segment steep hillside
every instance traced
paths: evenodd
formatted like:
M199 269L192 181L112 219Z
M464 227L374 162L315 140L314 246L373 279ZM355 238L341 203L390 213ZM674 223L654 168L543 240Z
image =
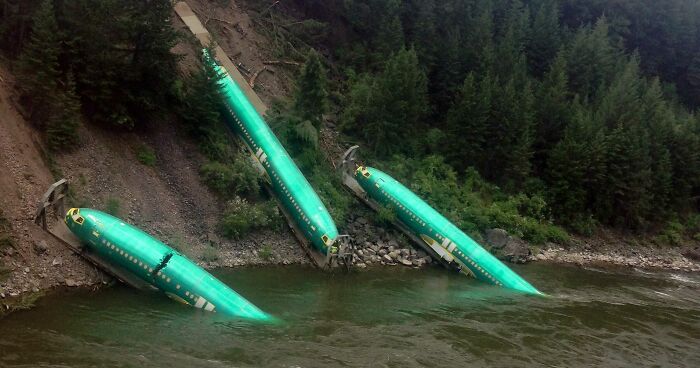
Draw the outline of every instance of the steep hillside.
M119 133L86 123L80 129L81 144L73 151L57 154L49 161L40 133L20 114L14 79L5 66L0 71L0 185L3 217L11 224L8 246L0 248L0 299L59 285L73 286L95 284L109 279L45 233L32 222L36 202L55 178L64 177L70 181L73 193L68 204L72 206L86 206L110 211L174 246L194 259L212 267L268 263L306 263L305 255L284 225L275 231L263 231L237 241L230 241L217 235L217 224L226 204L201 183L199 169L204 161L195 142L179 130L175 122L166 120L149 122L140 131ZM258 52L256 45L265 41L249 30L242 30L239 37L220 44L248 68L258 68L266 58ZM266 103L272 102L273 96L283 95L289 92L290 79L268 71L259 75L257 87ZM196 67L195 46L186 38L174 51L186 56L181 65L183 72ZM222 19L238 12L234 3L227 9L217 9L214 16ZM154 155L155 163L140 163L139 155ZM183 29L184 25L174 16L174 28ZM193 2L193 6L199 11L205 2ZM258 251L264 247L266 253L258 256ZM237 49L230 46L239 41Z

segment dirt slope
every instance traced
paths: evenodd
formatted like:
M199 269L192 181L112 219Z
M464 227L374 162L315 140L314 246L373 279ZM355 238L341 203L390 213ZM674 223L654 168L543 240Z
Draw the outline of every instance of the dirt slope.
M67 281L71 283L92 283L99 282L100 278L97 272L34 225L32 218L36 203L46 189L54 181L51 172L42 159L41 139L33 128L28 124L15 107L13 100L13 85L14 81L5 68L0 67L0 142L0 203L4 215L12 225L13 231L12 237L15 247L4 249L0 255L0 262L13 271L6 282L0 282L0 293L11 296L24 292L45 288ZM45 240L48 248L42 252L35 250L35 244Z
M213 245L219 258L204 265L209 266L228 266L270 263L307 263L306 258L287 228L259 233L239 241L230 241L216 236L216 224L225 204L202 185L198 172L203 160L194 143L178 133L171 121L148 122L148 128L139 133L129 132L118 133L85 123L80 129L81 145L72 152L55 155L54 172L59 172L71 182L75 193L72 205L102 209L118 204L120 216L181 250L195 260L201 261L202 255L211 252L208 248ZM101 283L107 278L34 225L32 219L37 201L55 178L43 157L42 140L37 130L28 123L19 112L15 100L14 80L5 67L0 65L0 203L5 217L11 222L14 247L0 252L0 263L12 271L5 280L0 278L0 300L23 293L63 285L75 286ZM232 0L226 8L209 8L206 1L190 1L192 7L202 16L229 20L240 25L235 27L219 22L224 27L208 26L216 32L223 31L229 34L218 34L220 44L236 62L241 62L250 71L259 70L268 56L263 53L264 38L253 31L246 16ZM290 77L271 68L273 72L266 71L258 77L256 90L267 104L277 96L286 96L290 90ZM153 168L139 163L136 154L144 146L152 148L158 157ZM186 55L181 68L187 69L195 66L193 47L185 43L178 46L175 51ZM257 253L266 244L272 251L272 257L261 258ZM173 26L181 30L185 26L173 15Z

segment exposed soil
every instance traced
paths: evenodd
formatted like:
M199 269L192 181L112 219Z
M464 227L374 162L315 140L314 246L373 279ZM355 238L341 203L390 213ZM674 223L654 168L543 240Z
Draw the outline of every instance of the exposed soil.
M104 210L109 205L118 207L119 216L170 244L205 266L230 266L254 264L277 264L308 263L306 256L286 227L258 233L238 241L231 241L217 236L216 226L225 204L201 184L198 171L204 160L191 140L177 131L169 121L149 122L143 131L116 133L86 123L80 128L81 144L75 151L54 155L55 164L50 165L41 157L46 157L39 130L26 121L16 100L15 81L6 68L0 66L0 191L3 213L12 225L13 246L1 251L0 264L11 270L5 280L0 280L0 299L15 297L20 294L58 286L96 285L108 281L107 277L32 223L37 201L54 180L52 170L69 180L75 194L67 206L87 206ZM263 66L262 61L268 59L260 52L263 40L249 29L245 15L239 11L233 1L228 8L206 9L207 1L192 1L193 8L201 15L204 11L222 20L235 13L239 32L229 35L219 35L219 43L250 71ZM281 73L264 72L259 75L256 89L268 104L274 96L285 96L289 92L290 79ZM186 56L181 65L183 72L196 67L196 49L184 41L174 51ZM141 164L136 156L141 147L150 147L157 154L156 164L152 167ZM184 24L174 15L174 26L182 30ZM210 246L216 248L214 261L211 256ZM208 253L207 262L201 260ZM211 27L218 31L225 28Z

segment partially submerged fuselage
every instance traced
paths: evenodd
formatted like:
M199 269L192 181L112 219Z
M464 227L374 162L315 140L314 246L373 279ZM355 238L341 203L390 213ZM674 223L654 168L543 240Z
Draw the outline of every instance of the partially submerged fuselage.
M173 249L137 228L128 224L117 218L99 211L85 208L71 208L66 215L65 222L69 229L94 253L106 262L128 272L149 283L173 299L192 306L224 315L262 321L272 320L271 316L262 311L212 275L183 256Z
M382 205L393 209L398 218L412 233L426 244L440 257L448 263L456 263L463 273L495 285L501 286L530 294L541 294L539 291L483 248L453 224L424 201L403 185L385 173L374 168L361 166L354 172L354 178L371 199Z

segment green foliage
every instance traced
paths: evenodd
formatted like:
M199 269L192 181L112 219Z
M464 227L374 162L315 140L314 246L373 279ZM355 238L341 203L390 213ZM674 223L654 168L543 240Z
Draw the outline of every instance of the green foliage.
M130 128L155 114L160 114L168 108L176 76L176 65L178 57L171 52L178 39L175 29L167 26L172 15L172 3L168 0L157 0L145 2L136 0L78 0L63 3L61 27L66 35L65 54L70 56L66 63L75 73L80 96L90 114L92 120L125 128Z
M118 198L109 198L106 203L105 208L105 212L113 216L118 217L120 216L121 208L121 204Z
M144 165L153 167L156 163L157 158L155 152L152 148L145 144L141 144L138 148L136 154L137 154L137 158L140 163Z
M30 110L32 120L45 130L49 148L53 151L64 150L70 150L78 141L77 128L79 124L81 111L81 104L76 92L76 86L73 73L69 71L64 78L60 69L59 60L61 53L61 34L56 19L52 1L45 0L40 5L33 18L33 25L30 39L17 60L18 76L23 97Z
M241 198L236 198L227 204L227 208L219 224L220 231L226 238L238 239L245 236L253 231L272 227L277 223L279 216L274 202L257 203L252 204Z
M342 120L342 127L345 132L362 137L376 154L385 155L400 151L408 151L420 129L425 128L423 118L428 114L427 87L427 78L419 66L416 52L412 49L401 49L388 60L382 72L374 78L364 75L351 82L348 98L348 104L343 113Z
M45 107L50 103L52 96L56 93L61 75L59 62L61 36L56 19L52 0L43 0L33 17L32 33L17 62L19 85L22 91L30 100L29 104L32 111L33 118L42 120L50 116L50 111Z
M264 261L268 261L271 260L273 255L271 246L267 244L264 244L258 252L258 256Z
M656 238L657 242L663 245L679 246L682 245L683 235L686 229L685 229L684 225L677 221L669 221L666 226Z
M484 181L474 169L466 170L464 178L460 180L456 172L439 156L429 156L423 159L409 159L398 155L385 165L392 169L387 171L398 180L406 184L410 184L409 188L461 228L476 238L480 238L480 233L491 228L502 228L535 244L551 241L560 243L569 240L566 231L552 224L549 206L541 196L522 194L511 196L504 193L498 188Z
M180 106L177 110L185 125L191 134L205 142L214 140L216 136L220 136L222 132L215 128L221 125L223 107L223 103L217 85L218 82L223 76L219 74L209 64L204 63L203 67L191 73L183 79L177 84L182 86L179 93ZM219 149L213 148L205 149L205 152L212 158L222 158Z
M209 187L222 196L229 198L240 195L248 196L257 194L259 189L258 179L259 175L252 165L243 155L238 155L232 163L223 163L215 161L209 162L202 166L200 172L202 179Z
M304 121L311 122L317 131L321 127L322 115L328 110L328 98L326 73L320 57L316 51L312 49L301 71L296 83L296 91L294 97L294 112Z
M393 223L397 220L396 210L392 205L388 205L386 206L382 206L376 213L376 219L379 224L383 226L393 226Z
M141 121L165 111L173 92L178 57L171 52L178 39L176 31L167 25L172 15L172 3L168 0L141 1L137 0L82 0L59 2L44 0L36 8L35 1L25 2L16 13L0 15L10 17L8 24L21 26L15 30L0 30L3 35L10 36L4 47L22 51L16 63L25 103L29 108L35 121L47 129L50 147L71 145L76 139L74 131L82 108L89 112L90 120L130 128ZM23 36L27 31L27 23L24 19L33 12L31 35L28 40ZM5 4L5 10L14 9L13 5Z

